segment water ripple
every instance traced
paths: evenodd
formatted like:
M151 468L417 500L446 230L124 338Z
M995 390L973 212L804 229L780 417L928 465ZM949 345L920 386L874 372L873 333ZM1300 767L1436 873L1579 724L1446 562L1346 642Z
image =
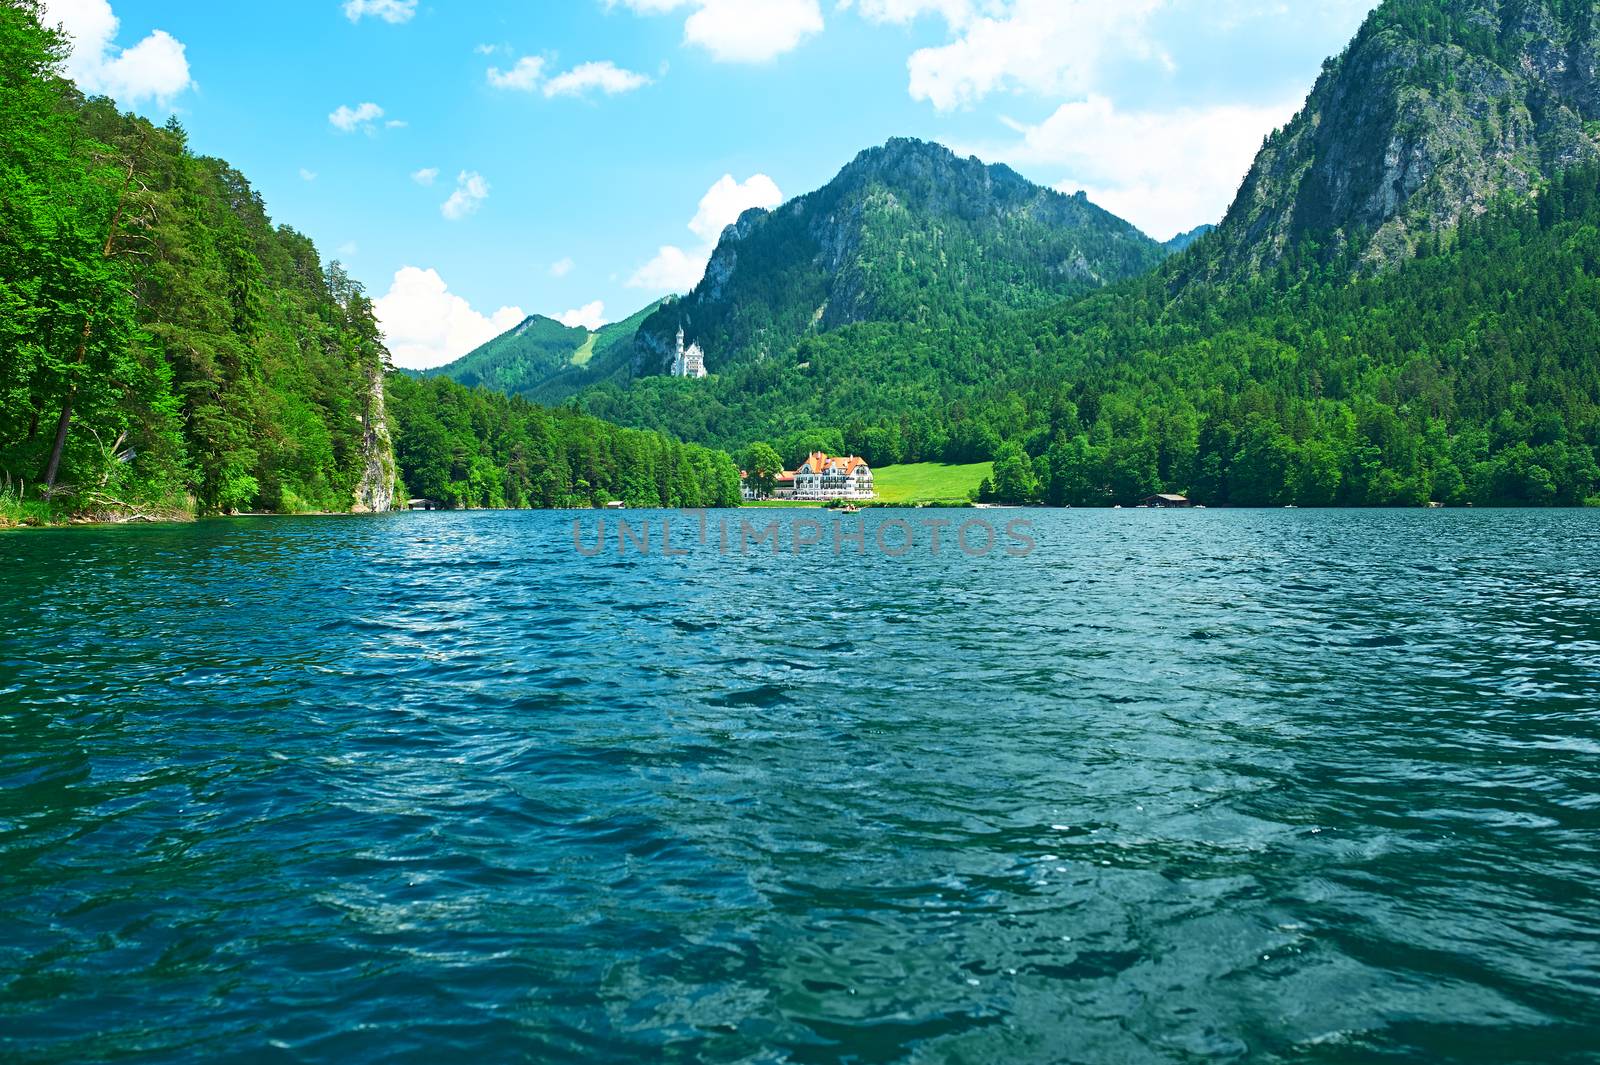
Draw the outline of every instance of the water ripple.
M439 514L18 534L0 542L0 1056L23 1061L715 1061L720 1062L1589 1061L1600 1040L1600 935L1593 884L1600 879L1600 518L1580 513L1124 513L1033 514L1039 550L1027 558L782 556L578 558L568 515Z

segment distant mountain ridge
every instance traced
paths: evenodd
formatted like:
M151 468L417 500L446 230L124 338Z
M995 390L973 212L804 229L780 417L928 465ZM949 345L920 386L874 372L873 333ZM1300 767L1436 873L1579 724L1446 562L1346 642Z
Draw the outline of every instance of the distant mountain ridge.
M449 365L424 373L424 377L447 377L470 388L481 386L515 395L529 381L550 376L569 366L590 341L591 333L583 327L570 327L544 316L533 315Z
M456 361L426 374L548 403L561 402L591 386L666 373L676 352L679 330L705 350L712 373L786 351L804 337L867 321L918 324L971 320L1049 305L1151 270L1211 227L1204 227L1162 245L1079 194L1066 195L1030 182L1007 167L959 157L940 145L898 138L859 154L830 184L772 210L750 209L724 231L700 284L685 296L669 298L594 334L536 315Z
M1186 250L1202 238L1216 230L1216 224L1204 224L1184 233L1181 233L1165 242L1162 246L1169 252L1175 254Z
M961 158L942 146L912 139L897 139L863 152L824 187L771 210L750 210L724 232L701 283L684 298L666 302L639 330L634 370L642 376L663 372L675 353L678 330L705 349L711 371L783 352L805 336L867 321L930 323L1043 306L1153 269L1168 251L1127 222L1090 203L1082 193L1071 197L1031 183L1009 168Z
M1500 196L1527 196L1564 169L1600 160L1600 48L1592 0L1389 0L1372 13L1346 52L1327 62L1301 113L1266 141L1206 256L1185 264L1189 276L1218 281L1269 271L1288 258L1350 256L1364 269L1380 269L1410 257L1424 240L1480 213Z
M544 403L558 403L586 387L617 377L626 377L631 368L634 337L641 323L661 305L654 303L626 319L592 331L580 326L569 326L544 316L534 315L452 363L421 375L427 378L444 377L471 388L479 387Z

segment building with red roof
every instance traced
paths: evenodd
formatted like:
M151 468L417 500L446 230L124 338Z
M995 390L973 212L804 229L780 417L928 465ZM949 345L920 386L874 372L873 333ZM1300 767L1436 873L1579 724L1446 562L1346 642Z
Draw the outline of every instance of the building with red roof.
M875 497L874 479L870 467L865 460L854 456L840 458L817 452L812 454L793 472L786 471L777 476L770 496L764 497L758 492L747 472L741 472L742 495L747 502L764 498L816 502L839 500L867 501Z
M858 456L832 457L822 452L815 452L794 472L794 499L807 501L856 500L871 500L875 495L873 474L867 462Z

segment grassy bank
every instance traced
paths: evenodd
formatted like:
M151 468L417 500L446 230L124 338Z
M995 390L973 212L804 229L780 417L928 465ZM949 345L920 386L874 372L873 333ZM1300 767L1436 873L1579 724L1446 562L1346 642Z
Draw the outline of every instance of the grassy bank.
M33 527L62 526L80 524L124 524L146 522L184 522L196 520L194 499L179 497L164 501L123 501L98 492L66 494L51 501L24 494L13 485L0 484L0 530Z
M993 463L986 462L962 465L949 465L926 463L883 467L873 471L878 502L894 505L913 505L919 503L961 503L971 499L985 479L993 476Z
M52 524L56 520L51 507L42 501L25 499L13 485L0 485L0 529L4 529L25 526L38 526Z

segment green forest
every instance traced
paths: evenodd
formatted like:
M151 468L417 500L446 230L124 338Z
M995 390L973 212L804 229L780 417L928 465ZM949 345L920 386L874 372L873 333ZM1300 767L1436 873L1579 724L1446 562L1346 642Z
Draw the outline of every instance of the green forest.
M369 299L336 263L326 266L309 238L273 222L245 177L222 161L193 154L177 121L158 127L80 92L58 73L65 43L42 25L39 0L0 0L0 522L46 522L70 517L171 519L205 514L378 510L413 492L457 506L585 506L620 498L641 505L724 505L738 502L738 474L726 456L565 412L550 412L441 381L424 385L390 374L394 409L385 413L387 357Z
M899 140L860 155L830 187L769 214L751 213L723 239L738 259L683 300L669 300L593 335L538 318L422 381L393 371L363 290L298 232L272 222L248 180L224 162L192 153L177 121L159 127L82 94L59 74L64 43L40 24L40 0L0 0L0 519L378 510L411 496L459 507L736 506L739 474L728 454L768 444L790 465L812 450L863 455L872 465L994 463L984 499L1074 507L1127 505L1164 491L1213 506L1600 505L1600 167L1590 162L1596 136L1547 99L1536 130L1530 103L1506 101L1467 123L1457 73L1505 62L1533 95L1561 88L1538 81L1520 22L1491 39L1455 5L1395 0L1378 9L1346 55L1330 61L1311 98L1322 110L1271 135L1225 223L1175 254L1095 207L922 142ZM1532 173L1526 190L1442 169L1420 191L1396 266L1374 266L1372 232L1400 224L1349 208L1326 229L1299 224L1337 205L1301 177L1360 147L1363 180L1386 180L1367 163L1414 106L1433 123L1418 134L1476 146L1483 137L1539 134L1575 165ZM711 378L681 381L642 370L686 315L709 343ZM1311 141L1350 116L1379 124L1357 136ZM803 222L830 205L851 221L835 232ZM1588 38L1590 16L1556 6L1565 31ZM1355 90L1398 101L1393 109L1358 106ZM1460 212L1463 223L1433 226L1423 210ZM1288 237L1245 248L1259 225ZM1371 78L1416 53L1404 76Z
M726 453L680 443L657 433L620 428L569 409L550 409L482 389L471 390L445 379L416 380L396 373L388 381L389 410L395 422L395 449L406 487L418 496L454 507L499 509L593 507L620 500L632 507L708 508L738 506L741 500L739 471Z
M166 513L352 509L370 461L381 450L378 388L384 355L369 301L336 264L326 268L307 237L271 223L258 193L227 163L191 153L178 122L160 128L81 94L56 73L63 49L57 34L42 28L36 0L0 2L0 472L0 487L14 509ZM367 494L381 503L388 486L372 485Z
M1177 286L1182 258L1151 274L1046 313L1014 316L973 328L920 329L903 325L860 325L805 339L787 357L740 367L701 383L653 377L587 394L590 412L729 448L826 432L872 463L997 461L992 499L1083 506L1133 503L1157 491L1182 493L1214 506L1580 505L1600 500L1600 168L1579 168L1558 179L1535 201L1509 202L1444 237L1427 240L1417 260L1375 277L1355 276L1350 260L1285 260L1273 274L1234 286ZM1208 237L1188 254L1206 254Z
M176 121L160 128L81 94L57 73L64 42L41 26L37 0L6 0L0 7L0 389L0 487L15 508L93 512L146 511L167 514L265 510L352 509L371 457L381 451L376 405L384 355L368 300L336 265L325 269L310 240L272 222L247 180L224 162L192 154ZM382 500L388 486L374 485L370 494Z

